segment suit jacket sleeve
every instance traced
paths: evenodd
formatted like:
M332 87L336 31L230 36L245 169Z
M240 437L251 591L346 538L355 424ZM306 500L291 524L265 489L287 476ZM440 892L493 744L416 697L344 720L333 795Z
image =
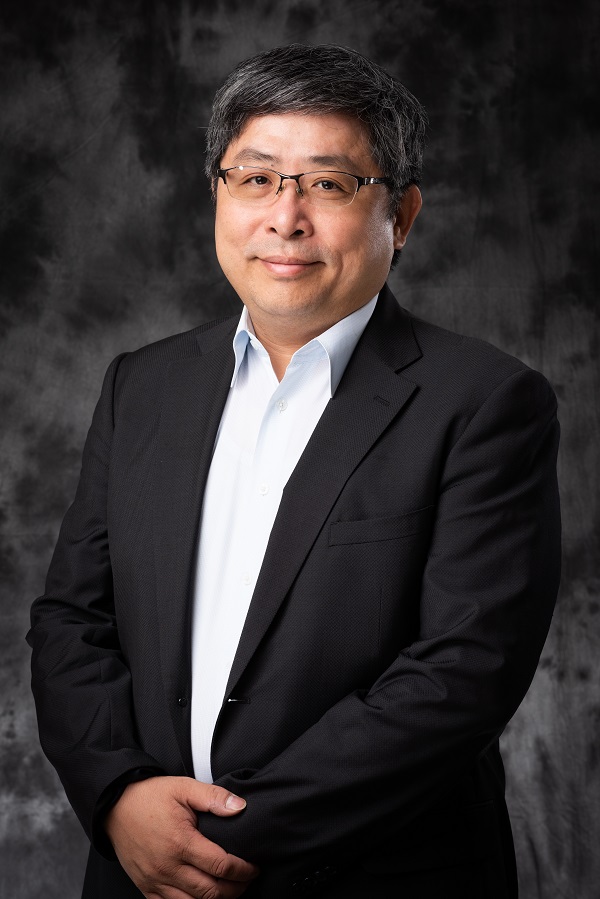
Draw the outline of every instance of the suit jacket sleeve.
M162 767L139 746L131 694L131 675L121 649L113 599L112 578L106 518L108 472L113 428L113 397L118 368L123 357L117 357L108 369L84 449L81 475L75 500L65 516L48 575L45 594L33 604L31 616L32 626L27 638L32 648L32 687L36 703L42 748L57 771L70 801L88 836L93 837L93 811L100 796L123 778L126 772L136 770L131 779L137 779L141 770L160 774ZM108 843L98 847L109 853Z
M448 453L440 486L435 525L420 595L413 598L420 608L420 638L410 646L398 647L398 657L369 690L348 695L262 770L233 771L217 782L247 799L247 809L238 817L226 820L200 814L200 831L230 851L262 865L274 895L285 895L297 873L336 857L337 851L375 845L425 810L494 742L520 703L532 679L549 626L559 581L560 529L556 468L558 428L555 397L543 376L524 368L504 380L484 401Z

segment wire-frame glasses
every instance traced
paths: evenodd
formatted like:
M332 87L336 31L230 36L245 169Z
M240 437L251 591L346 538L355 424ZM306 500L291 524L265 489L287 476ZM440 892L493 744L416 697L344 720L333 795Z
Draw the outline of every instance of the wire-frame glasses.
M259 204L270 204L284 189L284 180L296 181L296 193L310 203L318 205L345 206L351 204L360 187L375 184L393 185L391 179L384 177L363 177L339 171L322 170L291 175L284 174L271 169L242 165L217 170L217 176L223 179L229 193L234 199Z

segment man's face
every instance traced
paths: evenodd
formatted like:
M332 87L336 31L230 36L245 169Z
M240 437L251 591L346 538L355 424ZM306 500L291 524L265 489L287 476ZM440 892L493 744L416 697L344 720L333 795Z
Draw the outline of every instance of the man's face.
M312 205L297 193L294 181L283 181L284 189L265 207L231 198L222 179L218 179L216 210L216 253L225 275L248 308L255 328L289 327L318 334L369 301L384 286L394 249L401 249L421 203L417 187L409 190L395 219L389 216L389 192L385 185L363 186L349 206ZM382 176L372 158L365 129L358 120L341 114L309 115L289 113L252 117L239 137L229 145L221 162L222 169L236 165L256 165L290 174L321 170L339 170L362 176Z

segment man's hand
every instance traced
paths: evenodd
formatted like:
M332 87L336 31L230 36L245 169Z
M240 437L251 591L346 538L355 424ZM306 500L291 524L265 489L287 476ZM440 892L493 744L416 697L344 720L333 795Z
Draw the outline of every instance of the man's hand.
M122 867L147 899L235 899L243 894L249 883L258 873L257 867L227 852L201 835L197 827L196 811L203 811L224 817L239 813L246 805L244 800L215 785L203 783L187 777L160 776L130 784L107 815L105 827Z

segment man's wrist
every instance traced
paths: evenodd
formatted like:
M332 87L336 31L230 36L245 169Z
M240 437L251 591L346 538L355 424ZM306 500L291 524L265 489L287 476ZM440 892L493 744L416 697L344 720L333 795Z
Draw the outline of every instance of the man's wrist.
M97 851L104 857L110 860L115 860L115 853L105 829L106 816L110 810L118 801L129 784L165 774L164 769L148 767L138 767L124 772L107 786L101 794L94 809L92 824L92 843Z

